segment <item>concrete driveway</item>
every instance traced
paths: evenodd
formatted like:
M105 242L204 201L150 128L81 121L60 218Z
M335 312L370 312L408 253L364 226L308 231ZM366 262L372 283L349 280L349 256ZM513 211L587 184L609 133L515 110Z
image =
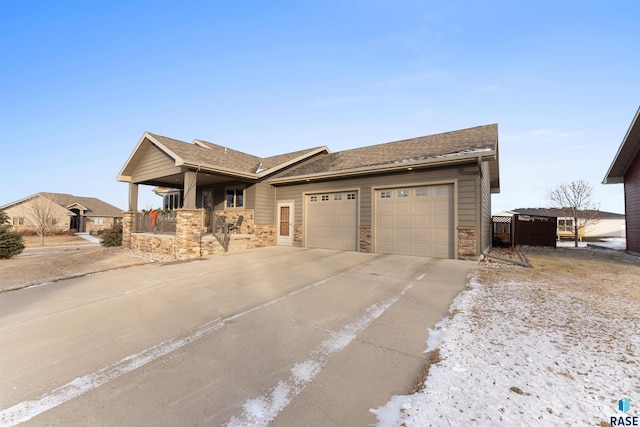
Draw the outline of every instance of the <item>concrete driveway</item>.
M146 265L62 281L49 285L0 294L0 425L14 425L21 422L33 425L296 425L319 426L371 425L377 420L368 410L385 404L392 395L409 393L424 365L427 331L446 314L454 297L462 290L474 262L278 247L268 247L246 253L170 265Z

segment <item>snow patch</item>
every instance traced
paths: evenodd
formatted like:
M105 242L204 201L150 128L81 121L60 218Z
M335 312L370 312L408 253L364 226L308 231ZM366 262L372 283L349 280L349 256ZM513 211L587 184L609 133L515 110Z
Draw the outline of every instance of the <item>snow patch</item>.
M640 403L637 368L640 363L640 322L634 320L637 310L624 296L611 294L606 300L577 290L553 289L545 283L495 283L490 285L475 284L460 295L456 305L457 313L439 330L441 362L431 366L422 391L409 396L393 396L385 406L370 410L376 415L379 427L414 426L504 425L597 425L617 414L616 400L625 397Z

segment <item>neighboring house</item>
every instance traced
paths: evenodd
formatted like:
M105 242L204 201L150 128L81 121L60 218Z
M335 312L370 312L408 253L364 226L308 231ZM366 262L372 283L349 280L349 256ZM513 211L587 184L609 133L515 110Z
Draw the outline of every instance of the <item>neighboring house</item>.
M189 143L145 132L118 175L118 181L129 182L129 211L125 214L123 244L132 248L161 250L183 258L195 257L210 253L207 233L214 231L214 222L223 217L229 223L236 223L239 216L244 218L239 232L250 237L249 247L277 245L474 260L491 245L491 193L499 193L498 126L494 124L332 153L324 146L263 158L199 140ZM177 229L173 241L150 241L161 237L143 236L135 229L139 184L163 187L157 192L165 197L164 207L177 201L182 205L177 211Z
M0 209L6 212L14 229L18 232L34 231L38 223L43 220L47 222L51 232L63 232L71 230L77 232L95 232L109 228L116 222L121 222L123 217L123 211L114 206L95 198L89 197L78 197L68 194L41 192L1 207Z
M595 219L588 222L585 226L579 225L579 240L585 239L594 240L612 237L625 237L625 215L601 211L588 212L587 217ZM515 214L547 216L557 218L557 239L574 239L574 219L568 213L568 209L554 208L518 208L518 209L501 212L493 216L511 216Z
M624 187L626 222L626 236L627 250L640 255L640 141L640 107L636 113L628 130L615 156L603 181L603 184L623 183Z

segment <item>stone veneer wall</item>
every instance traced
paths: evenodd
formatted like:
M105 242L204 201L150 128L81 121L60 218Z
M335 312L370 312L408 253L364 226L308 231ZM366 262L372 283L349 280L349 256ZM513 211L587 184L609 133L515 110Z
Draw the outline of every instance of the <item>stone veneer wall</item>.
M373 253L372 243L372 239L371 226L359 226L359 251L365 253Z
M252 248L259 247L275 246L277 244L276 225L255 225L255 239L252 240L250 244Z
M477 247L477 232L476 227L458 227L458 259L465 260L478 260Z
M135 224L135 218L136 212L129 211L123 213L123 229L122 246L129 249L133 249L131 245L132 243L132 236L134 232Z
M214 211L215 215L222 216L226 216L226 223L235 225L239 216L242 215L243 217L243 221L237 234L254 234L256 229L254 217L254 209L228 209L226 210L218 210ZM237 233L234 230L233 233Z
M293 246L296 247L303 247L303 243L302 228L304 228L300 225L294 225L294 237Z
M130 249L143 252L147 252L155 254L175 256L175 235L157 235L145 233L133 233L131 237Z
M213 235L202 236L202 209L178 209L176 217L176 234L167 234L135 233L135 212L124 212L123 227L123 247L138 251L169 255L181 260L212 255L220 255L226 253ZM240 233L232 232L232 240L241 240L246 249L276 245L277 241L276 236L276 225L254 225L254 210L227 210L215 212L220 215L226 215L228 223L235 223L239 215L244 215ZM301 227L297 227L297 234L301 240Z
M226 254L222 245L218 241L215 236L211 235L207 235L202 237L201 242L201 256L222 255Z
M175 243L175 257L181 260L193 258L197 258L201 256L201 239L202 217L202 209L183 209L177 209Z

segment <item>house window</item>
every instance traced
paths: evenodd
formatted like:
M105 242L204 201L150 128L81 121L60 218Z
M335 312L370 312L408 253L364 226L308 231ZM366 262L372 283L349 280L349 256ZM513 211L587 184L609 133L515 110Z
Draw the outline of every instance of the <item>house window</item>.
M397 193L397 197L399 198L403 198L408 197L409 193L408 190L404 189L402 190L398 190Z
M14 226L19 225L24 225L24 217L13 217L13 224Z
M93 220L94 224L98 225L102 225L104 220L104 218L102 217L95 217Z
M347 200L355 200L356 198L356 193L348 193L347 196Z
M226 208L240 208L244 207L244 188L228 188L226 191Z
M574 226L573 219L563 219L559 218L558 221L558 231L561 232L574 232Z
M341 201L342 199L342 194L334 194L334 201Z
M178 192L167 194L163 196L163 210L170 210L179 209L182 205L182 191Z
M318 198L317 200L317 195L313 195L309 197L309 201L312 202L317 202Z
M415 196L418 197L426 197L428 194L428 189L426 188L419 188L415 189Z
M322 195L321 197L321 201L329 201L329 195Z
M380 198L383 199L390 199L391 197L391 192L389 191L381 191L380 194Z

